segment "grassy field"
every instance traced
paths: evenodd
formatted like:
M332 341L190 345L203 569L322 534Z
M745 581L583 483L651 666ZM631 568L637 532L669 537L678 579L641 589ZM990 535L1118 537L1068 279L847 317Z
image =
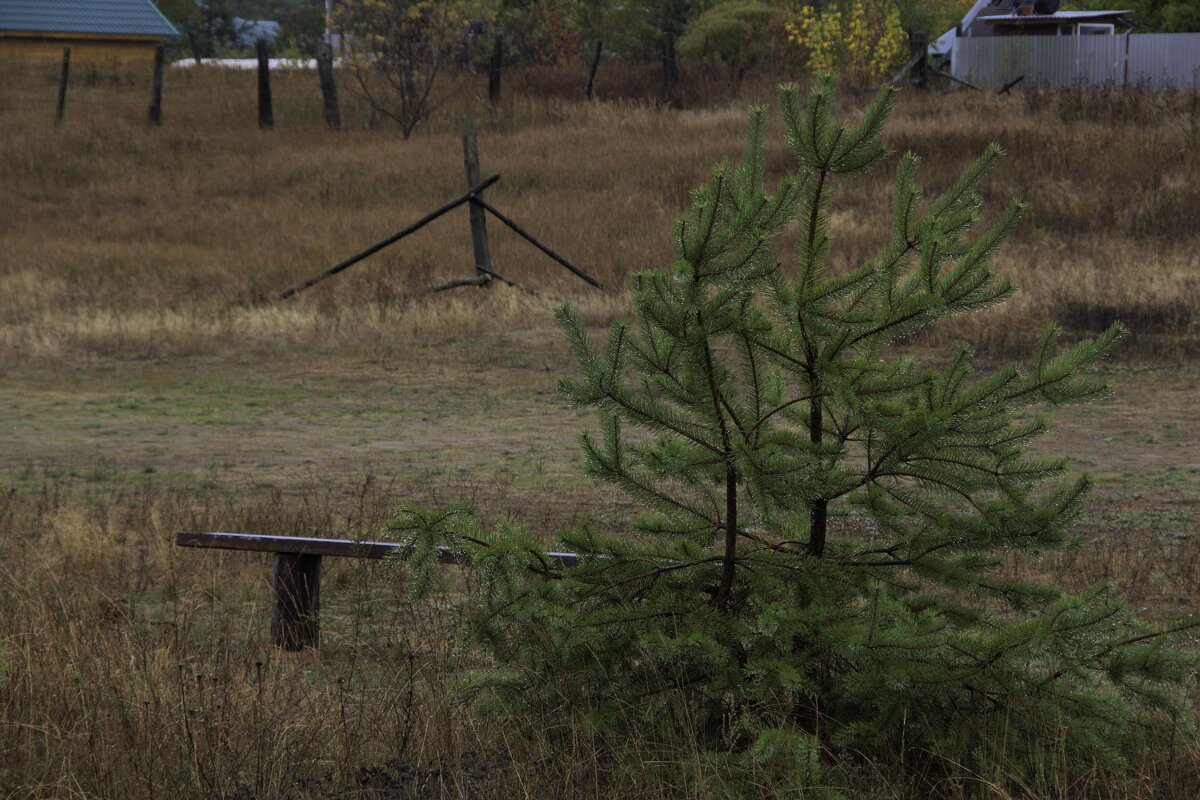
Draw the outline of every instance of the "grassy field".
M398 501L478 503L486 520L515 519L548 536L585 520L621 530L634 509L578 475L574 433L591 424L554 393L554 379L573 370L549 309L569 297L597 327L625 313L626 295L593 291L494 224L495 269L538 294L503 287L428 295L429 286L471 273L465 210L288 303L272 302L275 293L402 226L463 189L459 115L478 117L484 170L503 173L490 200L609 286L622 287L629 271L670 260L670 224L713 162L739 153L745 103L771 101L769 78L711 90L677 110L635 100L642 75L615 73L601 103L579 103L574 75L516 74L499 109L485 107L480 80L462 81L427 126L406 142L345 92L350 131L326 132L313 76L277 75L275 132L257 131L252 74L170 71L163 129L144 128L145 81L129 76L77 74L62 127L53 127L54 71L6 68L0 75L0 735L0 797L721 797L721 780L688 745L647 755L601 745L569 720L538 738L476 716L454 685L465 663L453 644L458 615L452 570L438 613L406 603L403 576L375 563L330 564L323 599L324 646L319 654L283 654L268 646L267 556L175 550L174 530L241 530L272 534L356 535L377 533ZM1122 318L1135 336L1106 370L1117 388L1112 400L1052 414L1053 432L1038 445L1098 477L1074 553L1010 566L1076 588L1107 579L1150 618L1168 621L1195 612L1200 570L1200 433L1194 425L1200 344L1200 163L1189 100L1031 94L1009 98L905 93L889 139L925 157L924 183L935 192L992 139L1012 154L989 185L989 215L1015 194L1034 207L997 262L1024 289L1012 303L913 344L918 352L959 336L974 341L989 360L1024 354L1051 318L1083 333ZM1096 779L1060 797L1191 798L1200 782L1200 754L1148 755L1136 780ZM841 188L835 245L848 267L885 238L886 173ZM1012 786L1001 768L936 786L946 798L1044 797L1046 782ZM863 790L929 797L923 767L862 764ZM664 783L654 764L682 764L683 783ZM789 167L784 152L771 151L773 176Z

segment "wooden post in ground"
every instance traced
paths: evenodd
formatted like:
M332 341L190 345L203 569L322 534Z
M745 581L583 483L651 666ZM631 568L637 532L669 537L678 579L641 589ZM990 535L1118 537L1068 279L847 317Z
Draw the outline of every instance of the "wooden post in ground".
M71 56L71 47L66 47L63 51L58 94L56 108L56 123L61 123L64 115L67 89L69 78L69 72Z
M149 124L156 126L161 124L163 78L165 51L164 45L160 44L155 47L152 92L148 115Z
M485 210L476 203L470 202L469 209L471 233L476 270L482 286L490 285L492 269L489 244L487 235ZM466 178L468 189L480 183L480 166L475 125L473 118L464 118L461 127L462 133Z
M489 60L488 79L488 92L489 102L496 103L500 100L503 45L503 37L496 35L494 41L493 52Z
M317 54L317 70L323 98L324 118L328 127L334 130L340 130L342 126L336 83L333 67L332 52L330 45L326 42L319 46Z
M594 84L596 74L602 54L603 40L598 40L590 66L585 90L585 94L588 100L593 99Z
M923 31L916 30L910 33L910 54L912 58L916 59L911 72L911 82L918 89L928 89L928 35Z
M272 575L272 635L275 645L283 649L292 651L318 647L320 642L320 628L319 624L321 556L311 554L275 553Z
M675 97L678 78L678 66L676 57L675 34L667 33L663 36L661 51L665 95L667 100L673 101Z
M273 126L273 112L270 82L270 74L268 44L264 38L256 41L256 48L258 64L258 107L259 127L263 130L271 130Z

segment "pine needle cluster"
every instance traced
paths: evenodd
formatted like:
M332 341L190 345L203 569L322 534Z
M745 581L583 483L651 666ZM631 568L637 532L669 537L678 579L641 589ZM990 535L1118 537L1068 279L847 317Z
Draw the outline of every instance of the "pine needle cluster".
M568 305L558 312L582 374L559 385L573 404L598 412L599 431L581 438L588 473L643 504L636 535L614 536L587 529L562 535L562 546L583 556L577 569L560 570L542 546L518 526L482 531L467 512L402 511L391 531L416 545L417 574L427 576L438 547L449 547L481 577L471 632L500 665L485 681L500 699L550 714L577 713L602 731L625 730L653 739L684 728L730 763L813 787L837 752L936 754L978 770L992 757L1031 771L1052 753L1079 771L1126 768L1130 756L1160 733L1186 739L1178 688L1195 674L1192 659L1134 617L1105 585L1077 594L1007 576L1001 568L1012 553L1034 555L1067 547L1090 481L1069 474L1062 460L1029 457L1028 444L1047 429L1036 408L1092 401L1107 391L1092 369L1125 334L1120 325L1070 347L1060 347L1055 327L1043 334L1030 362L983 370L965 345L927 366L897 350L908 336L957 314L980 312L1014 292L989 261L1024 210L1016 201L980 232L981 183L1003 155L991 145L946 192L927 200L917 182L918 158L900 156L892 189L891 240L876 257L849 272L830 269L830 210L838 182L875 168L890 155L881 135L897 91L882 89L857 124L841 124L833 117L834 85L826 76L803 101L794 85L780 88L780 106L796 171L764 189L765 110L751 109L746 153L737 167L718 166L674 230L674 263L633 276L633 321L615 325L602 349ZM796 230L794 258L782 264L776 238L789 225Z

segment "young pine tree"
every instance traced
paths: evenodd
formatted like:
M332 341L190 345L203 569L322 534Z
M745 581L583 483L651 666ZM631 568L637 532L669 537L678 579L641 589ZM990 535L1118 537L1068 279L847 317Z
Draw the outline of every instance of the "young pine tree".
M980 183L1002 155L993 145L942 195L925 201L916 180L918 158L900 158L892 194L891 236L882 253L849 273L830 269L830 208L838 182L878 166L889 152L880 137L896 90L882 90L856 126L841 125L832 118L833 81L823 77L803 105L794 86L782 87L779 104L798 171L764 191L765 111L752 109L745 157L737 168L719 166L674 230L674 264L633 276L633 321L614 326L602 353L568 305L558 311L583 375L559 385L575 405L598 411L600 434L581 437L589 473L645 505L635 536L615 536L584 530L562 536L562 545L582 555L581 566L563 571L524 530L510 525L485 533L463 512L402 511L391 530L413 542L419 574L428 577L439 546L450 547L482 577L472 631L501 667L487 678L500 697L556 714L574 708L602 729L624 728L650 740L683 726L742 763L773 764L801 783L818 780L820 753L852 748L868 753L933 751L980 770L990 761L1029 770L1051 754L1083 771L1098 763L1120 769L1156 729L1175 724L1178 690L1191 662L1131 616L1104 586L1075 595L1000 574L1005 556L1063 549L1090 483L1067 474L1061 461L1030 458L1026 446L1046 428L1030 407L1094 401L1106 385L1086 373L1125 333L1121 326L1064 350L1053 327L1043 335L1030 364L979 371L965 345L929 367L896 350L905 337L957 315L990 309L1014 291L988 262L1023 210L1014 201L994 225L979 233ZM781 264L775 240L791 224L796 228L794 257Z

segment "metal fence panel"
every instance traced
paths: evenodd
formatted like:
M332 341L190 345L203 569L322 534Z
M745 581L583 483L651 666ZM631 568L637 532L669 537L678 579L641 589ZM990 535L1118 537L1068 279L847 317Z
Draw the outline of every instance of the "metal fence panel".
M1157 88L1187 89L1200 86L1200 33L1183 33L1179 34L1140 34L1131 36L1129 85Z
M951 64L954 77L987 88L996 88L1023 76L1025 85L1047 88L1116 88L1129 87L1153 89L1188 88L1200 83L1200 33L1190 34L1146 34L1124 35L963 37L955 41Z

